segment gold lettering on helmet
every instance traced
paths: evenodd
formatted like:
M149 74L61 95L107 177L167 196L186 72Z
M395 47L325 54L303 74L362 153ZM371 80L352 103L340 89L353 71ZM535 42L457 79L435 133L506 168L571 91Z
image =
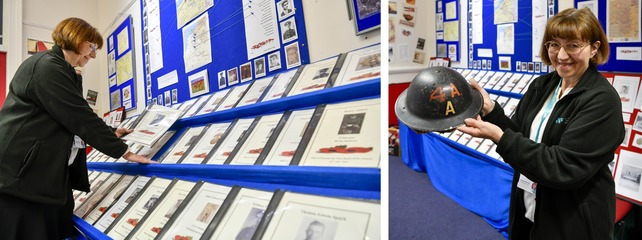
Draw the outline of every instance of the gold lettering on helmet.
M451 91L451 98L454 98L456 96L461 96L461 94L456 86L452 83L450 83Z
M448 101L446 107L445 117L446 115L447 117L450 113L455 114L455 110L453 105L452 105L451 101Z

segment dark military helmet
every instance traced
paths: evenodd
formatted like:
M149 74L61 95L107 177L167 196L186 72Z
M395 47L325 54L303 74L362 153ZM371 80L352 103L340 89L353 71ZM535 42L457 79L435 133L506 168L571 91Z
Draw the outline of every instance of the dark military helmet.
M420 72L412 81L407 89L403 91L397 99L395 106L395 112L400 121L415 131L420 133L433 132L443 132L452 130L464 123L464 119L473 117L479 113L483 104L481 93L477 90L472 88L463 76L454 70L446 67L436 66L438 67L430 67Z

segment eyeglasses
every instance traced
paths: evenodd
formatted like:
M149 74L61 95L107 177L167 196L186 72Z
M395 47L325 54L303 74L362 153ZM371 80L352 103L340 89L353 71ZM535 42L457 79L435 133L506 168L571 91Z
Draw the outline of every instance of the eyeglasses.
M579 53L582 49L591 44L587 44L583 45L580 43L570 42L572 43L567 43L563 45L557 42L551 41L549 41L545 43L545 45L548 51L552 53L558 53L562 47L563 48L564 48L567 53L570 54L575 54Z
M96 43L88 42L89 44L89 46L93 52L96 52L98 47Z

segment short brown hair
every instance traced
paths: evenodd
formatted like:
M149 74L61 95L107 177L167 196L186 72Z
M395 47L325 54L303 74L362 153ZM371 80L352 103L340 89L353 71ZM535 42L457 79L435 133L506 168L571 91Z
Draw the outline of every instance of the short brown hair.
M52 33L52 38L55 44L66 50L70 50L78 54L79 54L79 46L86 41L97 44L99 50L103 45L103 39L98 30L82 19L71 17L73 18L68 18L60 22L56 27Z
M571 39L578 39L590 42L592 44L597 41L601 43L595 56L590 59L590 65L595 66L606 63L609 57L609 45L608 40L599 21L591 11L586 8L578 9L569 8L559 13L548 20L545 30L540 50L542 62L547 65L551 65L551 61L548 55L548 51L544 43L553 40L553 38Z

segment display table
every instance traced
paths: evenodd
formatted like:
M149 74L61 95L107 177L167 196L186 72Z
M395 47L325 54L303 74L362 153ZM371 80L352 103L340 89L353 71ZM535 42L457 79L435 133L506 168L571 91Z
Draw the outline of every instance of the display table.
M402 159L406 165L416 171L426 172L435 188L467 209L479 215L505 236L507 236L508 225L509 203L513 170L509 165L473 150L453 141L433 133L425 134L418 134L411 130L405 125L400 122L400 135Z

